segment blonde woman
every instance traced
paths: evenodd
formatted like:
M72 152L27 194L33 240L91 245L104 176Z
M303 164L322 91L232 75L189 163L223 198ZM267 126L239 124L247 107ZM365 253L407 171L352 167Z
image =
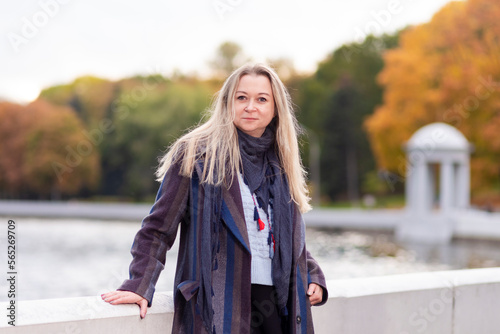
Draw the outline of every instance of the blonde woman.
M297 138L297 124L286 88L273 70L263 64L248 64L234 71L226 80L211 109L211 116L206 122L177 140L163 158L156 175L162 181L155 204L137 234L131 251L133 258L130 268L130 277L116 291L104 294L102 298L111 304L134 303L139 305L142 319L151 304L157 279L164 266L166 251L173 245L179 223L181 225L179 253L174 286L174 314L173 333L313 333L310 305L322 305L328 298L324 276L319 266L306 249L304 236L305 228L301 214L310 209L303 168L300 159Z

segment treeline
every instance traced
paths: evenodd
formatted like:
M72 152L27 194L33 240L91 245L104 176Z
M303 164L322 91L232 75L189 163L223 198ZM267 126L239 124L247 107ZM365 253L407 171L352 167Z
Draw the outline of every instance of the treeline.
M26 106L0 103L0 124L12 132L2 131L5 152L17 152L17 160L0 159L0 168L2 196L9 198L113 197L130 200L142 200L154 194L157 188L153 173L164 150L185 131L199 122L225 77L235 68L248 59L238 45L228 42L220 46L213 62L214 78L209 80L178 74L168 78L158 75L128 78L116 82L93 77L82 77L69 84L44 89L36 101ZM397 45L397 36L368 37L363 43L345 45L326 58L313 76L300 76L289 59L269 59L289 88L295 102L298 118L308 134L302 138L305 166L319 162L321 173L321 195L326 201L344 198L357 199L360 193L380 190L369 183L384 184L377 179L374 169L375 164L362 123L365 118L381 100L381 90L374 79L383 66L382 52ZM321 149L316 162L310 161L309 143L312 138ZM3 119L16 120L17 125L9 125Z
M345 199L356 203L363 194L380 194L403 191L406 159L401 145L421 126L438 121L449 123L462 131L475 147L472 163L472 189L476 192L497 193L500 186L500 61L500 10L493 0L470 0L448 4L428 23L408 28L391 35L369 36L362 42L343 45L325 58L311 75L298 74L289 58L269 60L288 86L297 110L297 116L306 133L301 139L304 163L310 171L311 188L325 202ZM180 74L165 77L160 75L139 76L116 81L84 76L71 83L44 89L36 101L24 106L6 102L0 103L0 197L5 198L29 198L112 197L129 200L142 200L154 195L158 186L153 175L158 159L173 141L201 120L226 75L248 58L237 44L228 42L220 46L212 63L214 77L208 80Z
M157 188L153 175L157 159L173 140L189 127L198 122L208 105L218 83L182 77L170 79L157 75L129 78L117 82L91 77L81 77L70 84L52 87L42 91L38 99L26 106L0 102L0 143L0 186L3 198L58 198L100 196L114 196L127 199L140 200L154 193Z

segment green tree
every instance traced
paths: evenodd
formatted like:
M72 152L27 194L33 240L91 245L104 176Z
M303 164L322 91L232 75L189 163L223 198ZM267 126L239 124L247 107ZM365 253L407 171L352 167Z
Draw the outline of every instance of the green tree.
M105 194L117 194L139 200L156 192L158 186L155 180L154 171L158 164L158 160L164 150L187 129L197 123L200 119L203 111L209 106L213 92L205 83L192 78L174 82L167 80L160 82L141 99L134 98L134 90L142 85L143 79L137 78L126 83L118 83L122 87L115 110L127 110L120 112L116 112L114 120L115 128L113 134L103 148L103 155L107 157L103 162L105 174L102 191Z
M299 80L291 80L290 90L299 110L298 117L300 122L310 131L314 131L319 139L321 148L321 179L322 193L330 199L347 198L354 202L358 199L365 179L365 175L374 169L375 165L374 160L363 125L364 118L372 113L376 105L381 104L382 88L376 83L376 78L383 66L382 56L385 51L397 46L399 32L393 35L384 35L379 37L369 36L361 43L353 43L341 46L319 64L317 71L310 77ZM308 157L304 155L304 160L308 163Z

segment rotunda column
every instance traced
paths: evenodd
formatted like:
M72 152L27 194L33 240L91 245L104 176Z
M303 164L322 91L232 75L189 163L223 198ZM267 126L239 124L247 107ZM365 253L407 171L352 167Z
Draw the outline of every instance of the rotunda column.
M455 195L454 182L454 172L453 165L452 161L446 160L443 161L441 166L440 181L440 206L443 213L449 212L453 206L453 199Z

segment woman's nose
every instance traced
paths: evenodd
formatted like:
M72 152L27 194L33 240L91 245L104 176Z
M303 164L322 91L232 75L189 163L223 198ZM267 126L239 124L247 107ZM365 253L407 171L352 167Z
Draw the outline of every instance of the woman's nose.
M245 109L248 111L253 111L257 108L255 108L255 104L253 100L251 99L249 99L248 103Z

